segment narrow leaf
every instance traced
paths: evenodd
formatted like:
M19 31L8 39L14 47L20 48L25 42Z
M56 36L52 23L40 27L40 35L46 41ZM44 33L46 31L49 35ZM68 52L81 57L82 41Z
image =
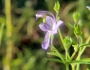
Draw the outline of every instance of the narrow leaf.
M90 44L84 44L80 45L80 47L86 46L90 46Z
M48 55L50 55L54 56L59 57L57 53L55 52L47 52ZM65 55L61 54L64 59L65 57Z
M56 62L63 63L60 59L48 58L45 59Z
M82 58L84 59L76 60L75 60L70 63L76 63L79 64L77 63L82 64L90 64L90 58Z

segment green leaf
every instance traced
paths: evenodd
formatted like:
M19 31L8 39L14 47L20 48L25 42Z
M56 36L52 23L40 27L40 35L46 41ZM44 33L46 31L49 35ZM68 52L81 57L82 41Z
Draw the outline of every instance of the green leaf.
M74 27L74 31L75 35L80 36L82 33L81 26L79 25L77 25Z
M80 13L78 12L74 12L73 15L74 22L78 22L80 19Z
M55 52L47 52L48 55L50 55L54 56L59 57Z
M65 46L64 48L67 49L69 49L72 42L72 41L71 37L67 36L68 37L65 37L63 41Z
M56 62L63 63L60 59L50 58L45 58L48 60Z
M77 60L73 60L71 63L83 64L90 64L90 58L82 58L84 59Z
M86 46L90 45L90 44L81 44L80 47Z
M50 55L54 56L59 57L57 53L55 52L47 52L48 55ZM65 55L61 54L64 59L65 57Z
M60 5L58 1L57 2L56 1L53 9L56 10L54 11L58 13L59 9L60 9Z
M78 46L76 45L72 45L74 49L74 51L78 51Z

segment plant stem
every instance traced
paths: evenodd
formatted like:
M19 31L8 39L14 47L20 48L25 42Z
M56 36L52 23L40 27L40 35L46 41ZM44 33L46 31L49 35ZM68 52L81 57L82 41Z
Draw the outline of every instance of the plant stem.
M66 64L66 70L69 70L69 66L70 65Z
M64 42L63 44L63 39L60 29L58 29L59 37L61 41L63 46L65 47Z
M86 48L86 46L85 46L79 49L79 51L78 56L77 56L76 60L80 60L81 56L82 55ZM88 44L90 40L90 35L86 41L86 44ZM77 65L77 70L81 69L80 68L80 64Z
M76 46L80 49L78 51L78 55L79 55L81 48L79 45L82 43L80 43L81 39L78 35L77 38L78 46ZM76 70L80 70L80 65L79 62L76 66ZM75 60L80 60L81 56L77 59Z
M63 62L64 64L65 62L65 61L61 54L60 54L56 48L52 45L53 48L57 54Z
M71 57L71 61L72 60L77 52L78 51L74 51L74 52Z
M75 64L71 64L72 70L75 70Z
M80 52L77 58L78 59L82 54L85 50L86 48L86 46L84 46L80 51ZM86 41L86 44L88 44L90 40L90 36L89 36Z
M65 48L65 45L64 44L62 35L60 29L58 29L59 37L61 41L64 48ZM68 59L68 54L69 56L68 51L69 50L65 50L66 54L66 62L69 60ZM69 64L67 63L66 64L66 70L69 70ZM57 22L58 13L56 13L56 20ZM61 61L65 62L64 60ZM62 57L61 54L60 57Z
M81 64L77 63L76 70L80 70L80 65ZM77 59L75 60L80 60L82 58L80 57Z
M68 50L65 50L66 54L66 63L68 60Z
M62 43L65 48L64 42L63 44L63 39L60 29L58 29L59 36ZM56 21L58 21L58 16L59 12L57 12L56 15Z
M11 65L12 53L13 48L12 35L12 30L11 17L11 1L9 0L5 0L5 4L6 18L6 25L7 29L6 33L7 41L6 40L7 47L6 52L6 56L4 60L4 67L3 65L4 70L11 70L10 65Z
M0 34L0 45L1 47L1 43L3 32L4 24L6 23L1 23L1 27Z
M65 50L66 54L66 70L69 70L68 58L68 50Z
M86 47L85 45L82 49L80 49L79 53L76 59L76 60L80 60L82 53L85 51ZM86 41L86 43L87 45L90 40L90 35L89 37ZM78 63L77 68L77 70L79 70L80 65Z
M69 70L69 64L67 63L68 61L68 54L69 56L68 51L69 50L65 50L66 54L66 70ZM64 48L65 48L64 41L63 43L63 39L60 29L58 29L59 37L61 41ZM64 62L65 62L60 54L56 51L62 60ZM59 21L57 19L58 15L58 11L56 14L56 21Z

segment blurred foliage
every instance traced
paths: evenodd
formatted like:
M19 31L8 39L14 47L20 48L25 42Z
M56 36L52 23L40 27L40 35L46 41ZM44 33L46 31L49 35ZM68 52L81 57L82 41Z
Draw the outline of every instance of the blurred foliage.
M12 41L14 46L12 54L11 66L11 70L64 70L64 66L61 64L56 63L54 62L48 61L44 58L47 57L51 57L53 56L48 56L45 54L48 52L41 49L41 44L43 40L44 36L44 33L39 29L38 24L39 22L40 24L41 20L37 21L36 22L35 14L40 10L48 10L52 12L52 13L56 13L55 12L53 9L54 3L55 5L56 0L22 0L11 0L11 8L12 26L13 24L12 31ZM69 22L72 26L74 22L72 18L72 13L76 11L79 11L81 15L81 20L80 22L82 23L83 39L87 39L90 34L90 11L85 7L88 5L90 5L90 0L59 0L59 1L61 5L60 12L59 12L60 17L64 22L64 24L60 27L63 34L63 36L69 35L70 37L74 37L74 32L73 34L72 29L69 24ZM6 30L7 28L6 23L5 8L4 4L5 6L4 0L0 0L0 70L3 70L3 61L5 57L6 53L6 50L8 46L6 44L7 39L6 36ZM57 34L55 37L54 44L57 48L61 48L61 52L65 53L64 52L62 47L60 47L61 45L57 36ZM86 48L85 55L84 53L83 57L90 57L90 51L89 53L90 48L88 48L87 50ZM82 70L87 67L83 66L81 70ZM72 52L72 47L71 49L71 54ZM48 51L50 51L49 49Z

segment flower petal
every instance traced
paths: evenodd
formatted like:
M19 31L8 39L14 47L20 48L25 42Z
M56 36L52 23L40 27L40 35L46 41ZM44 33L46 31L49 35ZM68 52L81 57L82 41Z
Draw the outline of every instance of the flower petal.
M54 24L55 28L51 31L50 30L50 34L56 34L58 30L58 28L63 22L64 21L59 20L56 25L56 27Z
M38 14L37 12L36 16L36 20L41 17L43 17L43 14Z
M46 31L46 32L50 30L50 26L46 23L41 23L39 26L42 31Z
M60 20L59 20L57 23L56 28L57 28L64 22Z
M42 44L42 48L46 50L46 48L47 50L50 44L50 35L48 31L45 36L44 40Z
M56 25L56 22L55 21L52 17L48 16L46 16L46 23L41 23L39 26L42 31L52 31L53 27L57 26Z
M46 17L46 23L50 26L50 30L54 29L56 25L56 23L55 19L51 18L53 17L47 16Z
M45 15L49 14L51 16L55 19L54 15L50 12L48 11L39 11L36 15L36 20L39 18L44 16Z
M57 32L57 28L53 29L55 30L50 31L50 34L56 34Z

